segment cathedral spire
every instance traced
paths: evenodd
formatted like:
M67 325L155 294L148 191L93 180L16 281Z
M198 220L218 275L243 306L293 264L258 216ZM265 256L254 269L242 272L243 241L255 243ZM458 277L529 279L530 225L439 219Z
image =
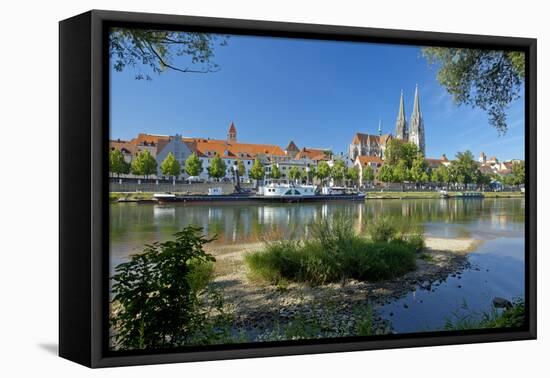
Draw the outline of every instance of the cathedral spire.
M424 125L419 103L419 89L417 83L415 93L413 109L410 120L410 127L409 142L412 142L416 144L423 155L425 155L425 144Z
M396 124L396 138L406 141L407 141L408 137L406 117L405 114L404 97L403 90L401 90L401 94L399 106L399 110L397 119Z
M420 115L419 94L418 96L418 84L416 84L414 100L413 110L413 114L411 117L417 114Z
M378 132L379 136L383 135L382 134L382 122L380 117L379 119Z

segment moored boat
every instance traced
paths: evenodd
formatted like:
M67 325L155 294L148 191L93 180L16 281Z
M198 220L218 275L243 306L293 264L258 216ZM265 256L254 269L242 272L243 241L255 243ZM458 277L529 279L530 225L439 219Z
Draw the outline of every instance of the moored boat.
M475 192L471 191L469 192L457 192L455 195L456 198L483 198L484 196L485 195L481 192Z
M155 193L153 197L160 203L177 202L233 202L238 201L271 202L294 202L333 201L337 200L346 201L362 201L366 198L365 194L345 188L337 187L323 188L319 190L315 185L306 185L282 183L272 183L274 182L259 187L255 194L249 193L243 193L223 194L218 190L211 191L206 195L178 195L170 193Z
M296 184L276 183L272 182L259 188L257 195L251 197L257 200L271 201L292 202L302 202L323 201L340 200L361 201L365 199L365 193L353 192L346 188L342 187L324 187L319 191L315 185L304 185Z
M260 197L273 198L278 197L283 198L300 198L314 196L316 195L316 187L313 185L301 185L287 184L272 183L259 187L256 197Z
M175 194L169 193L154 193L153 196L153 198L159 202L175 202L177 201L177 197Z

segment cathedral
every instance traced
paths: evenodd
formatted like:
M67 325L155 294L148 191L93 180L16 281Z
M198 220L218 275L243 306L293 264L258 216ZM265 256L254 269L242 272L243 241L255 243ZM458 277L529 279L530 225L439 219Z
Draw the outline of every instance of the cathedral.
M397 138L409 142L414 143L418 147L420 152L425 156L425 140L424 123L420 109L418 88L417 84L415 92L413 107L413 111L411 115L408 130L407 127L407 123L405 118L403 93L401 93L400 106L396 127Z
M404 96L401 90L401 94L397 119L396 124L395 137L391 134L382 134L380 122L378 129L378 135L360 133L356 133L349 147L348 152L349 157L353 162L359 156L375 156L383 159L387 145L391 139L396 138L403 141L416 144L423 155L425 155L425 144L424 125L422 115L420 110L418 84L415 90L413 109L408 125L405 113Z

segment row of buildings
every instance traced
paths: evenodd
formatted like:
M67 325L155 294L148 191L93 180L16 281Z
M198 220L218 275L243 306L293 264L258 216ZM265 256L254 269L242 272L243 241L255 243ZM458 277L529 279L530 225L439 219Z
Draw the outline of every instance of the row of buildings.
M254 160L258 159L264 166L268 175L273 165L277 165L283 179L287 179L289 170L294 166L304 172L318 166L319 162L325 161L332 166L334 157L329 149L319 148L298 147L294 141L290 141L285 148L271 144L260 144L239 142L236 126L232 122L228 129L226 139L194 138L190 137L146 134L142 133L129 141L115 140L110 141L110 148L120 150L128 164L143 150L149 151L156 159L158 168L157 178L163 177L159 166L171 152L183 167L188 157L194 152L201 160L203 169L198 178L209 181L207 170L213 157L217 155L223 159L227 167L226 178L233 179L234 174L233 168L239 160L243 162L245 169L244 180L248 180ZM395 134L382 134L381 123L378 127L378 135L358 132L353 137L346 153L337 156L345 161L348 166L356 165L362 178L365 167L371 166L375 172L383 165L387 145L394 138L415 144L424 155L426 150L424 122L420 108L418 85L415 90L412 113L408 122L405 113L405 102L402 90L400 97L395 129ZM512 162L500 162L494 157L487 159L483 151L479 159L480 168L483 173L497 173L505 175L510 173ZM443 154L440 158L425 158L430 168L434 169L442 165L449 166L450 160ZM182 178L189 177L184 172Z
M265 167L266 173L270 172L272 165L277 164L283 178L287 178L287 173L292 167L296 167L304 172L311 167L316 167L321 160L331 162L331 156L328 150L316 148L299 148L292 140L284 149L279 146L271 144L259 144L238 142L236 125L231 123L225 140L205 138L191 138L178 135L169 136L140 133L137 137L128 141L114 140L110 141L110 148L120 150L126 162L130 163L141 151L147 150L156 158L158 170L157 177L163 177L160 167L162 162L171 153L184 166L187 159L192 153L196 154L202 162L203 169L198 178L208 180L208 168L212 160L216 155L223 159L226 166L226 178L232 179L234 174L233 167L241 160L245 167L244 181L248 179L254 160L258 159ZM182 173L182 177L187 177L186 173Z

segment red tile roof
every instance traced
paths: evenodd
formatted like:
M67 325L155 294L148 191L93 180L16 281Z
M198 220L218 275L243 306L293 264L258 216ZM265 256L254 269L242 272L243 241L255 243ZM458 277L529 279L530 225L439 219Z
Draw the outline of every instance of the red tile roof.
M245 143L229 142L225 140L198 138L182 138L183 142L187 144L189 148L200 156L213 156L217 154L222 157L250 158L254 158L258 155L277 156L286 156L284 152L279 146L268 144L259 144ZM157 151L160 151L169 141L170 136L162 135L156 135L140 133L137 137L126 143L133 151L139 145L147 144L149 145L153 144L157 146ZM110 144L113 145L113 140Z
M258 144L244 143L230 142L219 140L211 140L199 138L184 138L184 142L189 145L191 149L201 156L213 156L216 154L222 157L251 159L259 155L274 156L286 156L283 150L279 146L267 144Z
M116 149L121 151L124 153L130 154L134 155L137 151L137 146L131 143L131 142L119 140L111 140L109 143L110 149Z
M316 161L325 160L330 160L329 156L327 156L326 151L327 150L318 149L306 148L302 148L295 157L295 159L299 160L300 159L308 159Z
M376 156L358 156L357 159L361 165L366 165L371 163L375 163L378 165L382 165L383 161L382 159Z

